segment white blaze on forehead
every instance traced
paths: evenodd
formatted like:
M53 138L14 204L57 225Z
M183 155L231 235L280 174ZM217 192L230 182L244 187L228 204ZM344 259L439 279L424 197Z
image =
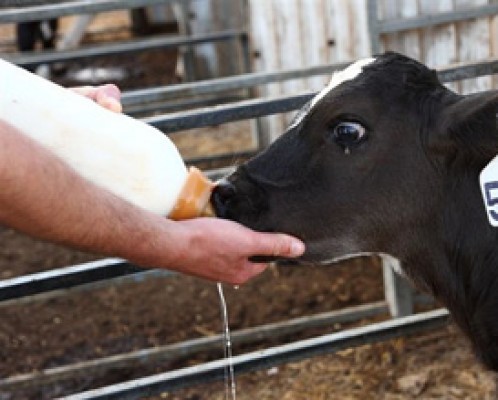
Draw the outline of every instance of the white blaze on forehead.
M360 75L366 65L368 65L375 61L375 58L366 58L357 61L341 71L334 73L331 80L326 88L325 88L313 98L311 104L311 109L325 96L332 90L336 87L344 82L355 79L359 75Z
M288 129L292 129L301 123L306 116L318 102L332 90L339 85L344 82L355 79L363 71L363 67L375 61L375 58L365 58L357 61L343 70L334 73L331 80L327 86L310 101L307 106L302 108L297 114Z

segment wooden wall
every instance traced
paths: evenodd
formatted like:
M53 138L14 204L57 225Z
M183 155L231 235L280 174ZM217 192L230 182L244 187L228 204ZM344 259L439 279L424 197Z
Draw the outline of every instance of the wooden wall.
M371 55L370 37L367 19L367 0L248 0L254 71L270 71L305 67L314 65L350 61ZM498 16L479 19L381 36L382 50L394 50L415 58L433 67L498 56ZM382 19L409 17L463 9L498 1L494 0L378 0L378 16ZM316 77L270 85L260 91L262 95L273 96L321 89L328 81L330 77ZM496 77L484 77L449 85L452 89L467 93L497 87L498 81ZM282 132L291 116L278 116L265 119L265 124L274 137Z
M496 41L496 32L497 17L492 17L450 24L429 28L388 35L383 40L384 48L402 52L419 60L433 67L468 61L481 60L498 55L498 49ZM492 0L399 0L382 0L379 15L383 19L405 16L430 15L434 13L464 9L487 4L496 1ZM484 77L476 79L468 80L449 86L453 89L465 93L489 89L493 84L493 77Z

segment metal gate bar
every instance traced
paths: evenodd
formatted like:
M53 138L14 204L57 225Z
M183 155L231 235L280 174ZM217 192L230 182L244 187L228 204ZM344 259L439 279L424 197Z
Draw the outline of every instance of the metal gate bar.
M220 124L286 112L295 110L301 107L315 95L315 93L308 93L291 96L284 96L273 98L253 99L209 108L205 108L192 111L187 111L144 118L143 121L151 125L168 133L172 133L188 129L218 125Z
M163 269L140 269L139 272L124 275L121 270L113 277L96 280L91 280L82 273L79 275L88 283L76 283L70 287L61 287L57 289L52 289L45 291L43 287L37 286L33 289L35 293L27 295L13 295L10 299L0 300L0 309L6 307L22 305L28 304L39 301L45 301L65 296L76 293L89 292L96 290L109 288L109 286L116 287L123 285L136 283L161 278L170 277L177 274L175 272ZM55 282L58 277L53 277Z
M9 391L29 388L77 378L100 375L108 371L149 365L160 362L190 357L201 352L216 351L221 352L223 341L223 335L215 335L204 337L156 347L100 358L15 376L0 381L0 391ZM253 344L264 340L281 338L286 335L299 333L306 329L335 326L333 324L352 322L388 313L388 304L384 301L355 306L279 322L258 326L231 332L232 345Z
M112 278L125 275L134 274L144 270L126 261L114 258L116 259L106 259L67 267L18 277L0 281L0 301L7 300L49 291L69 288L73 286Z
M91 1L85 0L79 0L77 1L67 1L63 3L51 4L21 8L12 8L0 10L0 23L15 23L19 22L41 20L77 14L88 14L126 9L136 8L153 5L164 4L164 5L177 2L180 0L95 0Z
M264 369L274 366L304 359L336 352L342 349L395 338L408 335L429 329L443 326L448 321L448 311L444 309L436 310L365 326L270 348L233 357L230 361L234 368L234 373L239 374ZM224 359L206 363L199 365L129 381L64 397L65 400L129 399L135 399L192 386L193 385L223 379L229 360Z
M176 100L181 97L205 95L220 92L254 87L260 85L313 76L330 74L347 66L350 62L317 66L308 68L279 71L242 74L236 76L200 81L193 83L170 85L152 88L129 91L123 93L122 102L125 107L142 103L170 100ZM483 76L498 73L498 58L491 58L487 60L464 63L445 67L438 70L438 75L442 82L447 82Z
M342 63L323 65L306 68L287 70L272 72L261 72L241 74L234 76L220 78L194 82L195 83L184 83L130 91L124 92L121 101L125 107L131 105L150 102L156 102L168 100L175 100L181 97L205 95L221 92L228 91L251 88L260 85L294 79L304 78L312 76L327 75L342 69L351 63Z
M283 96L272 98L263 98L253 99L221 106L201 109L190 111L156 116L143 119L146 122L168 133L171 133L187 129L216 125L229 122L270 115L285 112L292 111L299 108L312 98L316 93L309 93L290 96ZM444 82L448 82L461 79L475 78L480 76L493 74L498 72L498 59L492 59L486 61L448 67L438 70L438 77Z
M91 46L72 50L59 51L55 50L40 52L27 52L9 56L3 56L4 59L18 65L25 66L31 66L46 63L60 62L64 61L119 54L123 54L148 50L159 49L175 48L186 45L195 45L241 38L246 35L246 32L241 30L226 30L204 35L185 37L180 36L172 38L170 34L152 38L136 40L108 45Z

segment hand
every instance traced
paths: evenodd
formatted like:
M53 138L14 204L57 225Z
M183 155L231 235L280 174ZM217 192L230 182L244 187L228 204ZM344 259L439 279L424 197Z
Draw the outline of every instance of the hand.
M122 106L120 101L121 93L119 89L116 85L112 84L104 84L106 85L94 86L88 86L76 87L69 89L94 101L103 107L118 113L122 112Z
M297 257L303 254L305 249L304 244L299 240L284 234L266 233L255 232L237 223L226 220L211 218L197 218L190 220L175 222L181 238L177 243L181 250L175 263L181 272L212 280L238 285L244 283L265 270L267 266L266 264L249 262L248 258L255 255L276 256L291 258Z

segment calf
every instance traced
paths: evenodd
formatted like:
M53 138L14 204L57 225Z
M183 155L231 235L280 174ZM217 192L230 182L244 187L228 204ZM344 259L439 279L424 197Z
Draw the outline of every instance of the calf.
M17 43L19 51L23 52L35 50L37 42L40 42L43 50L50 50L55 48L58 23L58 19L50 19L52 20L22 22L16 25L16 29ZM36 70L36 67L27 67L27 69L33 72Z
M217 215L238 221L256 230L286 232L304 240L308 248L300 262L324 263L359 254L389 254L402 262L404 272L418 287L431 293L450 309L455 320L471 340L480 359L490 368L498 371L498 230L489 225L477 178L480 172L498 152L498 135L496 121L498 92L490 92L464 96L451 92L439 82L436 72L413 60L395 53L387 53L375 58L360 61L334 76L330 84L301 110L286 132L265 151L242 166L215 190L213 198Z
M20 23L16 26L18 49L23 52L26 51L34 51L37 42L40 41L43 49L53 49L55 46L56 34L59 20L55 19L44 21L33 21Z

